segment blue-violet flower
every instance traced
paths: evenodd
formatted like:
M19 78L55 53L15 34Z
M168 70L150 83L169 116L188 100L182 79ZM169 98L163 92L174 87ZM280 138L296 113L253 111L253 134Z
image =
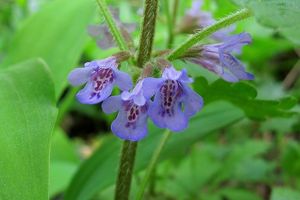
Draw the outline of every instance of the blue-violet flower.
M147 99L155 94L154 101L150 105L148 113L154 124L161 128L167 128L171 130L176 132L184 130L188 126L188 122L189 118L198 112L202 108L203 104L203 99L187 85L192 82L192 79L188 77L187 73L185 69L181 71L177 71L171 66L166 68L165 69L161 78L144 78L144 94Z
M102 60L98 60L85 63L84 68L76 68L72 71L70 73L68 77L69 82L74 86L82 85L86 83L85 87L77 93L76 97L77 97L78 101L84 104L95 104L100 102L104 100L110 96L112 92L114 85L116 85L122 90L128 90L132 88L132 81L130 76L126 73L118 70L118 62L116 56L112 56Z
M187 11L180 25L180 32L187 33L193 33L198 30L200 30L215 23L216 21L210 12L206 12L202 10L201 9L201 8L203 4L203 0L194 0L192 3L192 7L188 10ZM235 26L229 26L231 27L221 29L211 35L212 38L218 41L222 41L226 39L233 30L234 30Z
M105 113L111 113L119 111L116 119L112 122L111 127L113 133L117 136L124 140L137 141L142 139L146 136L148 131L147 126L147 121L148 117L147 113L149 105L149 101L144 97L143 90L143 79L137 83L134 89L130 92L125 91L120 95L116 96L112 96L105 100L102 104L102 108Z
M254 80L254 75L245 71L244 65L234 56L230 53L240 53L243 46L251 42L251 36L247 33L241 33L241 34L230 36L227 40L222 43L206 45L202 46L198 46L191 49L190 55L186 54L186 57L183 59L202 66L207 69L217 74L225 80L231 82L236 82L240 80Z
M115 47L115 41L112 34L111 33L108 26L105 24L101 24L99 25L89 25L87 29L89 35L96 39L97 44L100 48L105 50L110 48ZM122 35L126 41L126 42L130 44L133 43L130 33L134 32L137 26L136 24L132 23L125 23L121 22L120 16L119 9L114 8L110 8L110 10L117 25L120 30Z

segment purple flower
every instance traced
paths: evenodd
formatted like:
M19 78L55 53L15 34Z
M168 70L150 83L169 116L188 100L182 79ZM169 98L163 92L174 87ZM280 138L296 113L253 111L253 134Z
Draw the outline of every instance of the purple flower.
M251 36L247 33L241 33L241 34L230 36L227 40L222 43L200 46L196 47L197 50L191 54L192 56L187 55L184 59L193 63L200 65L222 77L225 80L231 82L236 82L240 80L254 80L254 75L249 73L245 71L244 65L235 57L230 52L240 53L243 46L251 42Z
M115 96L110 97L102 103L102 108L105 113L111 113L119 111L117 118L113 122L111 126L112 132L121 139L133 141L137 141L142 139L146 136L148 131L147 126L147 120L148 116L147 113L149 104L149 100L144 97L143 90L143 79L137 83L137 84L131 93L126 91L124 91L121 95Z
M202 108L203 104L203 99L188 86L188 83L192 83L192 79L188 77L186 70L176 71L172 66L165 69L161 78L144 78L144 94L146 98L150 98L151 96L155 94L154 101L150 105L148 113L149 113L149 116L158 127L163 128L167 128L175 132L184 130L188 126L188 122L189 118L198 112Z
M188 33L192 33L200 29L200 30L215 23L216 21L210 12L206 12L202 10L201 9L203 2L203 0L194 0L192 3L192 7L188 10L187 11L185 16L181 24L181 29L180 27L181 32ZM218 41L222 41L225 40L234 29L235 28L234 26L230 26L230 27L222 29L212 34L212 38Z
M122 90L129 90L132 86L132 82L131 77L127 74L118 70L118 63L116 57L112 56L102 60L93 61L85 63L84 68L76 68L69 73L68 79L70 83L74 86L82 85L86 83L85 87L77 93L76 97L77 97L78 101L84 104L95 104L100 102L104 100L111 95L113 87L115 84Z
M88 31L89 35L96 39L96 42L97 44L100 48L105 50L111 48L115 46L115 41L114 43L113 37L108 28L107 25L92 25L88 26Z
M87 30L89 34L89 35L96 39L96 42L99 47L105 50L111 48L115 46L115 42L113 37L107 25L106 24L103 24L99 25L92 25L88 26ZM130 23L122 23L120 19L119 10L114 8L111 8L110 10L114 18L116 23L127 43L132 43L132 41L131 37L129 33L133 33L136 28L136 24Z
M102 24L100 25L92 25L88 26L88 31L89 35L96 39L96 42L99 47L104 50L114 47L115 47L115 42L113 37L107 25ZM132 43L132 40L130 34L131 33L136 29L136 24L130 23L124 23L122 24L118 24L118 25L123 36L128 43Z

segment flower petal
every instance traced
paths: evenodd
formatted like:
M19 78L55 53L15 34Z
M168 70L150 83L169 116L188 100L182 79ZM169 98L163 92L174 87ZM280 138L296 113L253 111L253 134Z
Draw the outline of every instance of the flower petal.
M95 37L99 35L103 34L103 29L106 29L104 28L108 26L102 25L90 25L87 27L87 31L90 36Z
M148 77L150 78L145 78L143 81L143 94L147 100L148 99L151 98L156 92L160 86L163 82L164 80L161 78L156 78Z
M126 101L131 100L133 100L135 104L139 106L143 106L146 102L146 100L143 94L143 91L139 91L137 94L132 92L133 93L131 93L127 91L123 91L121 95L122 100Z
M87 29L90 36L91 36L97 39L97 44L100 48L105 50L111 48L115 46L115 43L112 34L111 34L107 25L89 25Z
M104 112L108 114L118 111L121 107L122 101L120 95L116 96L112 96L103 101L102 105L102 109L103 111Z
M116 57L112 56L111 55L110 57L103 59L95 61L98 64L96 65L102 68L112 68L114 70L118 66Z
M182 112L180 103L177 103L177 105L174 105L174 115L172 116L171 117L166 115L164 118L165 124L166 124L166 128L170 129L171 131L178 132L182 131L187 128L188 124L188 116L187 118L183 112Z
M165 68L163 74L162 73L162 78L172 80L178 80L180 77L182 73L181 71L178 71L172 66Z
M69 73L68 80L71 85L76 86L81 85L85 83L89 80L89 76L92 70L91 68L76 68L74 69Z
M104 50L105 50L115 47L115 44L112 36L111 35L107 35L106 38L97 39L96 42L98 46L99 47Z
M202 6L203 2L203 0L195 0L192 2L192 6L187 12L188 14L192 16L197 16L197 15L199 12Z
M124 140L137 141L141 140L142 139L146 136L148 131L147 126L147 114L142 114L140 115L135 128L126 126L127 122L127 113L123 110L125 109L121 109L117 117L112 123L111 128L113 133L120 138Z
M121 94L121 96L122 100L127 101L127 100L131 100L132 96L132 94L131 93L127 91L123 91Z
M182 69L180 78L178 80L185 83L192 83L193 81L193 79L188 76L187 71L186 69Z
M119 88L123 91L130 90L133 86L132 80L130 76L128 74L117 69L112 69L114 70L115 80L115 84L117 84Z
M172 116L166 115L163 116L159 113L161 113L161 97L159 92L155 95L154 102L150 104L149 110L148 112L149 116L155 125L159 127L160 128L167 128L171 130L171 131L178 132L183 130L187 127L188 123L188 119L182 111L181 108L181 104L177 101L175 106L174 104L174 113Z
M146 101L146 100L143 94L143 91L140 92L136 95L133 97L133 100L136 105L141 106L145 105Z
M188 86L183 84L183 87L185 95L183 99L184 99L184 114L188 117L190 117L194 115L199 111L200 111L203 106L203 98L195 92L189 87Z
M255 77L251 74L246 72L245 69L245 68L241 62L233 56L229 54L220 52L220 60L223 65L235 76L239 79L244 80L253 80L254 78Z
M96 104L104 100L111 95L112 89L113 89L113 85L111 84L109 84L104 88L100 91L99 95L95 94L94 91L93 83L92 82L88 82L84 88L78 92L76 96L79 102L85 104Z
M230 73L229 73L225 71L221 74L220 75L225 81L232 82L238 82L239 80L239 79Z
M222 51L227 52L231 52L233 51L239 53L241 52L241 49L243 46L248 44L251 43L252 39L250 35L251 34L246 33L242 33L240 34L234 35L227 38L223 45L221 46L222 50Z
M234 31L236 27L235 25L232 25L226 28L221 29L216 32L212 34L212 38L218 41L226 41L230 36L231 38L230 33Z
M159 127L160 128L166 128L166 123L165 125L164 118L158 113L160 113L161 105L161 97L160 92L157 92L154 98L154 101L150 103L149 109L148 112L149 116L155 125Z

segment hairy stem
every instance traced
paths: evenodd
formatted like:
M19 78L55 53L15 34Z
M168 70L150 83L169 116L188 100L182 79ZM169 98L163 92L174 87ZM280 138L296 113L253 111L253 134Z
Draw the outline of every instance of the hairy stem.
M137 146L137 142L125 141L124 140L120 162L119 171L116 185L115 198L117 200L128 200L129 198L132 176ZM140 40L139 51L137 61L138 67L143 67L144 65L150 58L152 50L152 46L155 29L157 6L158 8L158 0L145 0L145 7L144 12L142 32Z
M242 9L230 15L225 17L218 21L214 24L205 28L192 36L186 41L181 45L171 52L168 57L169 60L173 60L179 57L184 53L191 47L197 43L201 40L213 33L238 21L240 21L249 17L253 15L252 14L249 9Z
M97 0L97 2L102 13L109 28L109 29L117 44L121 51L122 50L128 50L128 45L127 47L126 41L121 33L121 32L117 26L117 25L111 13L110 12L106 3L105 0Z
M138 67L143 67L145 63L149 61L151 55L153 42L155 31L156 18L157 14L158 6L158 0L145 0L145 4L144 9L142 31L140 38L139 50L138 52L137 63Z
M161 140L159 145L156 149L152 157L146 170L146 173L142 181L137 195L136 200L142 200L144 195L145 190L149 182L151 176L156 165L162 150L167 141L171 134L172 133L168 130L166 130Z
M134 164L137 146L138 142L124 141L122 149L120 162L118 175L116 185L115 196L115 200L127 200L129 199L130 189Z

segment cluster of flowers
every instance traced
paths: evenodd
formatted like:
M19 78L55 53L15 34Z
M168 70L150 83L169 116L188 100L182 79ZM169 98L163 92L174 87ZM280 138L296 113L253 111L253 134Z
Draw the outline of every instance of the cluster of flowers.
M128 74L119 70L118 67L120 61L116 55L105 59L89 62L85 64L84 68L76 68L70 73L68 78L70 83L75 86L86 84L84 88L77 93L77 99L84 104L96 104L102 102L102 108L105 113L111 113L119 111L118 115L111 125L112 132L119 137L125 140L137 141L145 137L147 133L147 120L149 116L156 126L163 128L167 128L175 132L184 130L188 125L188 119L201 109L203 105L203 99L188 86L193 80L189 78L185 69L178 71L171 65L164 68L161 78L147 77L139 80L133 90L129 92L133 85L131 78ZM191 49L191 54L186 56L185 59L203 66L219 75L225 80L233 82L240 80L246 80L253 79L253 75L246 72L244 67L239 60L229 53L233 51L239 52L242 46L249 43L251 38L248 34L243 33L238 35L233 36L223 43L201 46L201 48ZM117 96L110 96L115 84L124 92Z
M84 68L76 68L70 73L68 78L70 83L74 86L86 84L84 88L78 92L76 96L79 102L86 104L97 104L102 102L102 110L106 113L119 112L111 126L112 132L123 140L137 141L143 139L147 134L147 121L149 117L153 121L155 125L161 128L166 128L174 132L179 132L187 128L189 119L199 111L203 105L203 99L188 86L194 81L189 77L186 70L177 71L168 61L162 70L162 74L160 78L148 77L138 79L134 89L131 77L127 73L123 72L118 69L120 63L125 60L122 56L112 56L105 59L85 63ZM251 38L249 34L245 33L229 36L229 30L214 33L215 40L222 41L218 43L206 45L197 45L188 50L184 55L178 59L196 64L209 70L229 82L236 82L240 80L251 80L255 77L246 71L244 66L232 53L240 53L243 46L251 42ZM205 12L196 12L201 6L201 1L199 0L194 2L192 9L187 12L187 16L192 17L202 24L197 24L202 27L212 24L214 20L210 14ZM119 96L111 96L113 88L116 84L122 92Z
M86 63L84 68L78 68L73 70L69 76L69 82L74 86L86 83L85 87L77 93L77 98L81 103L88 104L94 104L102 102L102 108L105 113L119 112L117 117L113 122L111 126L112 132L119 137L125 140L137 141L143 138L147 135L147 120L149 116L159 128L167 128L173 131L181 131L187 127L189 118L202 108L203 102L202 98L187 85L193 81L187 75L186 70L177 71L171 66L166 67L163 72L161 78L154 78L150 77L139 80L133 90L129 92L132 87L131 77L127 74L118 70L118 58L113 56L102 60ZM116 85L123 91L120 95L114 96L110 96L114 85ZM154 95L154 100L151 99Z

